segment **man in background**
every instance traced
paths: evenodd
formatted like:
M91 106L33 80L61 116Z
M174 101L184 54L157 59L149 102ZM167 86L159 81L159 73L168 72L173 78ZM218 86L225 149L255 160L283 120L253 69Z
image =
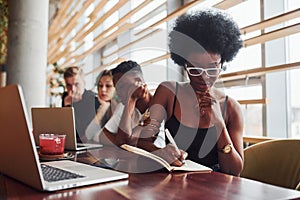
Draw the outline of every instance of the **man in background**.
M96 94L93 92L85 89L85 85L84 76L82 69L76 66L73 66L66 69L64 73L64 78L66 86L66 90L62 96L62 107L74 107L75 122L77 134L77 141L80 142L85 141L85 131L88 125L94 118L97 112L97 110L100 105Z

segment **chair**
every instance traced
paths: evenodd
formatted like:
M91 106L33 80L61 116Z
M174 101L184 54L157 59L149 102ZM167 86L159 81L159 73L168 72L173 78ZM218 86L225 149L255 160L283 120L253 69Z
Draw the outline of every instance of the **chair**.
M256 144L246 148L244 151L244 167L242 171L241 176L247 178L275 185L293 189L299 189L300 177L300 139L275 139Z
M254 144L255 144L266 141L271 140L276 138L272 138L263 136L243 136L243 138L244 148L245 148Z

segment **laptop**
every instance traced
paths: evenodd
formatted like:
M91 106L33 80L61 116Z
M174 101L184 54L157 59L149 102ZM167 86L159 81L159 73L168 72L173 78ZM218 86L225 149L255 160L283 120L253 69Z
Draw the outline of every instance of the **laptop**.
M0 133L2 137L0 141L0 172L35 188L44 191L54 191L62 189L94 184L128 178L128 174L116 171L93 166L68 160L55 161L40 163L37 150L35 144L33 135L30 130L30 124L21 87L17 85L10 85L0 89ZM57 179L52 177L53 173L52 171L57 169L71 175L66 176L70 179L57 181ZM115 182L114 183L126 184L127 180ZM44 171L47 171L51 178L45 176Z
M32 118L33 132L36 144L39 145L39 135L42 133L50 133L65 134L66 138L65 149L70 150L76 151L88 149L99 148L103 146L102 144L98 144L82 143L77 142L75 123L74 112L74 107L50 108L42 107L36 108L38 107L34 107L30 109L32 113Z

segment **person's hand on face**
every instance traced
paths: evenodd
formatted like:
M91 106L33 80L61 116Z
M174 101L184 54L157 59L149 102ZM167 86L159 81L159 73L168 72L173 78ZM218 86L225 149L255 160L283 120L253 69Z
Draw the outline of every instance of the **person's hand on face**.
M70 90L69 92L68 90L68 96L65 97L65 105L70 105L74 102L78 102L78 101L82 100L82 94L80 92L76 91L74 91Z
M103 116L109 108L111 103L110 101L106 101L100 98L99 97L98 95L98 100L100 104L100 105L97 111L96 116L96 117L98 124L100 124Z
M98 95L98 102L99 100L101 107L100 105L99 110L100 108L106 110L108 109L111 103L112 102L104 100L100 98L99 97Z
M199 111L200 113L200 118L202 118L202 119L210 122L210 124L218 124L223 122L224 121L223 119L219 101L208 92L204 94L202 93L198 93L196 92L198 100Z
M82 95L80 91L76 90L72 93L72 98L73 102L77 102L82 100Z
M68 91L68 95L66 96L64 100L64 104L67 106L70 106L72 103L72 91Z
M131 96L131 98L136 99L142 99L146 98L148 93L147 87L148 86L140 81L136 81L134 86L133 86L134 91Z
M131 81L124 83L124 85L121 90L119 87L117 91L119 96L124 103L128 102L130 99L134 101L137 101L138 99L142 99L146 98L148 94L147 85L142 83L141 81L136 81L132 82Z
M74 102L78 102L78 101L82 100L82 96L84 92L84 87L85 85L83 79L78 75L77 75L73 77L69 77L65 79L67 89L68 93L68 95L69 96L65 97L65 105L70 105Z
M127 102L131 100L136 101L139 99L142 99L147 97L148 93L147 85L143 83L143 79L142 75L138 72L128 72L125 74L118 74L114 75L114 83L116 86L116 90L119 98L122 103L124 104L129 103Z

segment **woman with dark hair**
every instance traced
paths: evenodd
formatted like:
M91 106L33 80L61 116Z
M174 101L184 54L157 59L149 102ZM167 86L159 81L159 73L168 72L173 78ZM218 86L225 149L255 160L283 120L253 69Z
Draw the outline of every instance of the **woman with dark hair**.
M115 92L115 87L113 82L113 78L111 70L104 70L98 77L97 81L98 99L101 105L97 112L96 117L98 121L98 123L102 126L106 125L105 124L109 119L112 115L114 109L117 104Z
M98 92L97 96L100 103L100 105L94 118L92 122L91 122L86 130L85 134L85 138L86 142L92 142L99 143L99 135L102 130L102 129L107 122L111 117L118 103L115 97L116 97L115 92L115 88L113 82L113 78L111 70L103 70L98 76L96 82Z
M242 139L243 129L243 118L240 106L235 100L229 97L219 88L214 85L220 74L224 69L224 63L229 62L235 57L242 45L239 28L229 15L222 11L215 9L209 9L192 12L178 17L172 30L169 35L169 47L172 59L175 63L184 68L188 75L189 81L185 82L179 82L167 81L160 84L151 102L150 113L151 123L144 128L138 143L138 146L154 153L164 158L170 163L174 165L181 166L186 158L228 174L239 175L243 166L243 143ZM158 129L162 120L165 120L165 126L174 138L178 147L168 142L166 148L158 148L153 143Z

